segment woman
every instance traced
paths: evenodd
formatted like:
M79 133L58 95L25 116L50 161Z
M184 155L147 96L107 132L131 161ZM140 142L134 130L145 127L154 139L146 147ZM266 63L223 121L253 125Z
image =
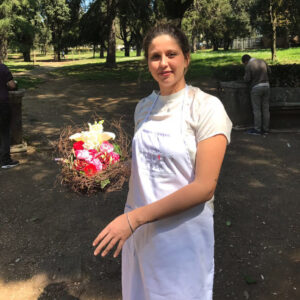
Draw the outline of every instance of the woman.
M203 92L197 88L186 85L185 76L190 60L188 40L181 30L171 25L165 24L154 28L145 36L144 49L150 72L159 85L159 93L155 92L138 102L135 113L135 132L132 149L132 165L128 196L124 214L116 218L102 230L93 243L96 248L94 254L105 256L116 245L114 256L118 255L122 247L122 291L124 300L182 300L197 299L201 300L212 299L214 263L213 200L214 192L227 145L230 139L231 123L220 101L216 98Z

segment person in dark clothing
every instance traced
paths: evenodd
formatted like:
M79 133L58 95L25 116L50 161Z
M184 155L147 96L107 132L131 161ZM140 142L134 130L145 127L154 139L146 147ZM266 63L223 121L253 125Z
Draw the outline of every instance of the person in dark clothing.
M10 168L17 166L20 163L11 159L10 152L10 135L11 111L11 107L9 101L9 95L8 90L16 90L16 84L10 71L5 64L0 63L0 164L1 168L5 169Z
M270 69L264 60L253 58L247 54L242 56L242 61L245 66L245 71L244 80L250 84L251 92L251 100L253 112L254 120L254 128L247 131L248 134L258 135L263 134L268 134L269 130L270 116L269 107L270 89L268 73L270 73Z

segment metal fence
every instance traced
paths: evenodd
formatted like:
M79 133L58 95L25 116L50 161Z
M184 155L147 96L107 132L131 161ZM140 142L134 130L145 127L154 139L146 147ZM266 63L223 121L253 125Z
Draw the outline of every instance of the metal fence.
M242 50L247 49L251 49L260 48L262 45L262 38L260 37L255 37L257 38L252 38L236 39L234 40L232 45L232 49L238 49Z

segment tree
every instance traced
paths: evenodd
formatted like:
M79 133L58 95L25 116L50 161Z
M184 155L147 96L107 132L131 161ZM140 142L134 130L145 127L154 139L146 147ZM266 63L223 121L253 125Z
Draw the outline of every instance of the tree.
M199 22L198 18L198 14L192 5L192 7L186 12L185 16L182 21L182 27L185 32L186 36L188 37L191 42L191 52L193 53L196 51L197 47L196 43L197 39L202 33L199 26L198 27Z
M272 54L272 61L277 60L277 54L276 50L277 48L276 44L277 36L277 28L279 24L280 18L280 13L282 12L283 4L283 0L270 0L268 4L269 4L269 9L270 19L272 31L272 44L271 48Z
M194 7L197 13L199 23L198 24L200 31L204 33L205 38L211 42L213 46L213 50L216 51L219 49L224 38L224 33L226 29L226 18L230 15L232 11L231 6L229 0L194 0Z
M66 2L69 8L69 12L70 16L68 20L65 23L62 34L62 46L66 53L67 53L68 49L68 47L73 47L78 45L79 43L80 31L79 23L80 25L80 19L83 15L83 11L81 5L82 0L66 0Z
M81 30L80 34L81 38L80 37L81 42L86 43L92 43L94 51L94 57L97 45L100 45L100 58L104 58L104 54L105 42L107 40L108 32L108 27L106 21L105 4L103 0L98 0L90 4L88 9L82 17L80 21L80 26Z
M37 22L37 33L35 38L35 42L36 47L40 48L41 52L45 55L46 55L51 43L51 32L50 30L42 20L41 20Z
M291 35L292 39L293 38L296 36L300 37L300 1L298 0L287 0L288 3L289 15L290 24L289 27Z
M37 32L39 19L38 17L39 11L39 1L33 0L24 0L17 2L16 1L13 7L14 16L12 20L12 31L13 33L10 44L16 47L23 55L24 61L28 62L31 60L30 53L34 43L35 36Z
M234 39L238 37L240 38L247 37L251 31L249 9L251 5L251 1L237 0L230 0L230 8L227 13L225 17L225 25L223 35L223 40L224 50L228 50Z
M156 6L158 8L159 8L164 11L164 14L167 19L173 21L176 26L181 27L181 23L184 15L185 13L193 3L193 0L163 0L165 1L158 0Z
M200 35L207 41L211 42L215 51L219 49L219 47L223 45L225 50L228 50L233 40L237 37L243 37L249 34L250 28L249 14L247 10L249 1L245 2L244 0L194 0L194 2L185 15L183 22L183 26L190 36L193 45L195 46L196 37Z
M64 27L70 20L70 8L65 0L42 0L42 12L45 19L46 25L50 28L52 37L52 44L54 48L54 60L60 60L60 53L63 48L63 39L62 41Z
M287 28L289 23L290 23L289 18L290 13L288 5L290 1L278 0L256 0L254 4L251 9L251 21L253 26L260 32L270 37L272 42L271 43L271 47L272 59L274 62L277 58L277 51L276 53L277 45L276 46L277 39L277 31L281 28Z
M141 0L137 1L131 1L132 9L134 13L133 17L129 19L129 25L133 40L134 43L136 47L136 54L137 56L141 56L142 47L143 41L143 39L145 35L152 23L151 22L152 11L150 7L150 2L152 1L146 0Z
M12 25L13 9L14 2L9 0L0 0L0 62L3 62L7 55L8 40L11 34Z
M120 0L119 2L117 14L118 15L120 32L118 37L123 41L125 50L125 56L129 57L130 55L130 47L132 43L132 34L130 28L130 19L135 18L133 9L132 11L133 6L132 5L132 1L124 0Z

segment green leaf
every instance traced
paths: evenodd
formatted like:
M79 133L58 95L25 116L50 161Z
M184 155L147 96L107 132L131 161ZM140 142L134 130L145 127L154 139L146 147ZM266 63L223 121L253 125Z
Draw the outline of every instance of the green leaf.
M120 155L121 157L121 150L119 145L114 143L113 145L114 147L114 151Z
M250 277L251 276L245 275L244 277L244 281L245 280L247 284L256 284L257 282L255 279Z
M227 226L231 226L231 221L229 220L227 220L226 223Z
M111 180L107 179L102 181L101 182L100 184L102 189L103 189L111 182L109 181Z

